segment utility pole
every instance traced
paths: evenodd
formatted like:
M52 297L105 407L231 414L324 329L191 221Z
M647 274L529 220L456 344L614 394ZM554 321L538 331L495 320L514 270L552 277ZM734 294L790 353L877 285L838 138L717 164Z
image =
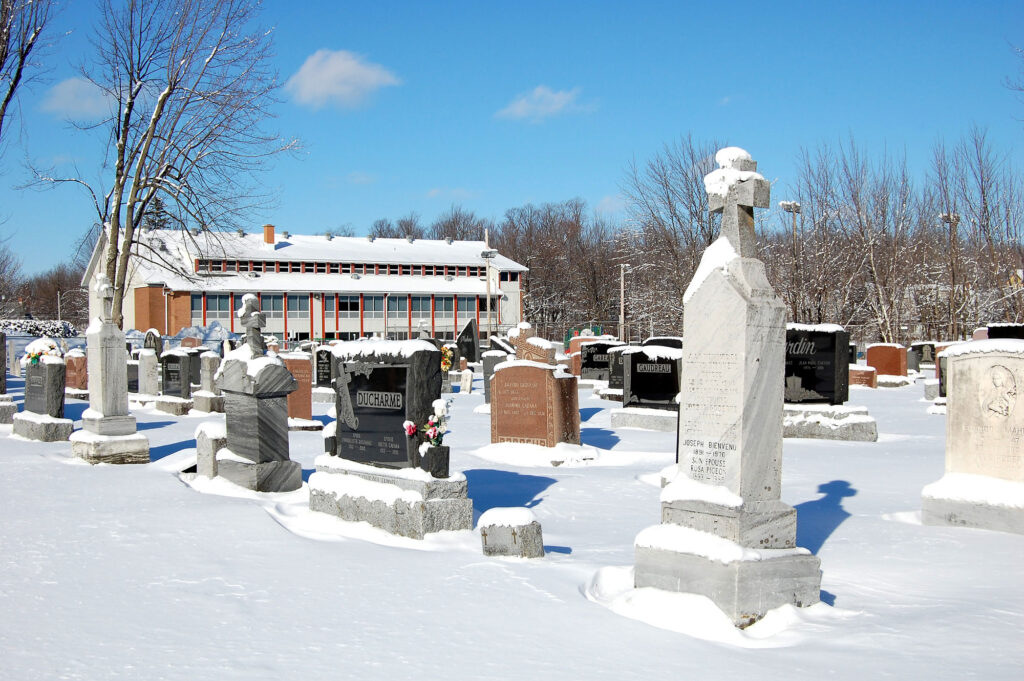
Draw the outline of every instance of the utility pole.
M625 271L628 265L624 263L620 263L620 304L619 327L619 340L625 342L626 338L625 333L625 296L624 277Z
M797 225L797 215L801 213L801 204L794 201L782 201L779 205L784 211L792 214L792 243L793 257L792 306L793 322L800 322L799 315L799 306L798 302L801 294L802 284L800 280L800 258L798 250Z
M489 237L488 230L485 230L485 250L481 252L481 256L485 261L485 276L486 282L487 312L488 346L490 346L490 339L493 334L493 319L491 305L491 288L490 265L492 259L497 256L497 251L489 247Z

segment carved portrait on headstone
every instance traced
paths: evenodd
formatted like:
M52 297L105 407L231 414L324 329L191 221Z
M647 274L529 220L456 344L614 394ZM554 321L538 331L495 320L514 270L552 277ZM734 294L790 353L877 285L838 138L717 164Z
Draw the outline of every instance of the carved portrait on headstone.
M988 371L988 378L983 384L981 397L983 410L986 416L1006 418L1013 412L1017 396L1017 390L1016 381L1012 373L1007 367L1000 365L994 365Z

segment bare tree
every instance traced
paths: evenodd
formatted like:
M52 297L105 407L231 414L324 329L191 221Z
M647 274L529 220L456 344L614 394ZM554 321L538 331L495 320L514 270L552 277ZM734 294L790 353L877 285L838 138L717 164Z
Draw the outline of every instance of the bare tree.
M410 213L394 222L386 218L380 218L371 225L368 235L377 238L407 238L418 239L425 238L426 232L419 222L419 215L414 212Z
M48 0L0 0L0 146L4 138L4 125L19 87L27 81L26 69L31 66L31 59L39 44L40 39L54 12L53 4Z
M10 317L14 311L17 302L22 280L21 261L9 247L5 240L0 240L0 317Z
M483 240L485 230L493 227L490 221L476 216L472 211L468 211L457 205L453 205L433 222L428 231L429 239Z
M226 229L237 225L244 214L267 199L255 190L255 175L273 155L296 147L262 130L279 84L270 66L272 33L256 26L259 4L251 0L103 0L101 20L94 37L95 63L82 73L111 103L109 116L91 128L107 135L109 142L102 169L106 190L98 192L79 177L57 178L37 173L42 181L79 183L89 191L106 240L103 269L114 284L114 316L119 325L131 254L138 253L137 239L154 198L161 196L176 225Z
M88 320L88 292L81 287L83 269L72 264L61 263L47 271L26 279L21 286L21 297L25 302L25 312L38 319L60 319L69 322L76 327L84 327Z

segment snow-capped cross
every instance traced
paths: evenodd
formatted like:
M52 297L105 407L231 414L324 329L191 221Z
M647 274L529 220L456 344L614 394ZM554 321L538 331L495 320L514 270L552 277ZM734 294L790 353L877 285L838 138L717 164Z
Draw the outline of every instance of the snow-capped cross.
M718 151L715 158L720 168L705 176L704 181L709 200L709 212L722 214L721 235L725 236L740 257L756 258L756 243L753 208L758 207L767 208L770 201L770 183L756 172L757 164L746 151L737 147L727 147Z

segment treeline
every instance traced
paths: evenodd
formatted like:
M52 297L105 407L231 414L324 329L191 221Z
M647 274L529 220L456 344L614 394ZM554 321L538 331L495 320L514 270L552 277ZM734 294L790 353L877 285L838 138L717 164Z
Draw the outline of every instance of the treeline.
M797 178L773 189L773 207L757 212L758 240L770 281L787 306L790 322L843 324L858 341L906 342L919 338L952 339L969 337L974 328L992 321L1024 321L1024 291L1020 277L1024 262L1024 185L1020 172L989 142L984 131L977 128L953 145L937 143L919 182L914 180L905 159L889 154L870 156L854 142L801 151ZM627 329L633 338L652 334L675 335L683 332L683 295L704 250L718 235L718 216L709 215L703 177L714 169L714 152L727 143L684 137L644 163L630 165L620 186L627 205L624 219L616 223L589 211L580 199L508 209L500 221L485 220L457 206L426 227L415 216L375 222L370 233L383 237L481 239L488 229L492 246L529 268L525 317L553 338L570 328L598 322L614 333L618 331L620 270L624 265Z

